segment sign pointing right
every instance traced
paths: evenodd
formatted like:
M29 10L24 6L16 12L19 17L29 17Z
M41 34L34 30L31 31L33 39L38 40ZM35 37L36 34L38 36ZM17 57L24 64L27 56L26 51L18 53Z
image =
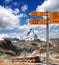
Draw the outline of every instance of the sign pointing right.
M59 24L59 12L50 12L50 24Z

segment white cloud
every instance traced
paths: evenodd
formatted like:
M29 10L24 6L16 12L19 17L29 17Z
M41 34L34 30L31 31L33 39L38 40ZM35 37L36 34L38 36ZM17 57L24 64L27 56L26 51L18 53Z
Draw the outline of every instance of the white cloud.
M49 38L59 38L59 25L49 25ZM39 36L42 38L46 39L46 27L43 28L43 27L40 28L39 26Z
M8 37L10 36L6 33L7 34L2 33L1 35L0 33L0 40L3 40L3 38Z
M15 14L18 14L20 12L18 8L17 7L14 11Z
M21 7L21 8L24 13L28 8L28 6L26 4Z
M29 25L29 20L31 19L26 19L26 21Z
M16 1L14 4L15 6L19 4L17 3Z
M5 0L5 2L9 2L8 3L12 1L13 0Z
M29 30L31 28L35 29L36 27L37 29L39 25L34 26L36 25L34 25L26 24L24 25L19 27L20 30Z
M44 1L43 4L38 6L36 10L37 11L48 11L46 10L51 11L59 11L59 0L55 1L57 0L46 0L48 1Z
M22 18L21 13L18 15L19 11L19 9L17 8L14 10L10 8L6 8L2 6L0 6L0 30L3 29L10 29L17 28L19 26L20 18L21 16Z
M13 33L7 33L9 34L5 33L0 34L0 40L3 40L5 38L15 38L22 39L22 35L24 35L22 33L18 33L18 34L15 32L11 32Z
M12 38L16 38L21 39L22 37L21 38L22 34L23 33L19 33L13 32L11 33L9 33L9 37Z
M59 25L55 24L57 25L50 25L49 32L50 39L51 38L55 37L53 38L59 38Z
M18 15L19 18L24 17L28 16L27 15L23 13L19 14L21 15Z

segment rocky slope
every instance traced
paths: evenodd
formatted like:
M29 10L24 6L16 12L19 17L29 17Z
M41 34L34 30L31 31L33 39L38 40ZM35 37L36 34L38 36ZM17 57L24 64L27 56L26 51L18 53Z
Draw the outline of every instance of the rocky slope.
M50 41L52 44L59 45L59 38L55 38L53 39L54 38L50 39Z
M17 47L12 44L10 40L5 39L1 41L0 42L0 53L2 53L12 55L18 55L19 53L19 49L17 49Z

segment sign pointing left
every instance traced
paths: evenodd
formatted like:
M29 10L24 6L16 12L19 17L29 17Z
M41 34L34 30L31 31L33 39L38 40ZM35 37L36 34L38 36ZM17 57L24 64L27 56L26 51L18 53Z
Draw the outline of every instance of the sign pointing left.
M46 26L46 20L44 19L30 19L29 22L31 25L38 25L39 24L44 25L45 24Z
M46 16L46 12L30 12L30 16Z

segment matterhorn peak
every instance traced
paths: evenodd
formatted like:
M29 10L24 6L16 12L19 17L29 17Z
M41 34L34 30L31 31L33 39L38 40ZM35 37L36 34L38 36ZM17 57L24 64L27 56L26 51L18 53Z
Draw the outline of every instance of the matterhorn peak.
M26 40L33 40L37 39L37 35L35 34L34 30L30 29L27 34L26 36Z

